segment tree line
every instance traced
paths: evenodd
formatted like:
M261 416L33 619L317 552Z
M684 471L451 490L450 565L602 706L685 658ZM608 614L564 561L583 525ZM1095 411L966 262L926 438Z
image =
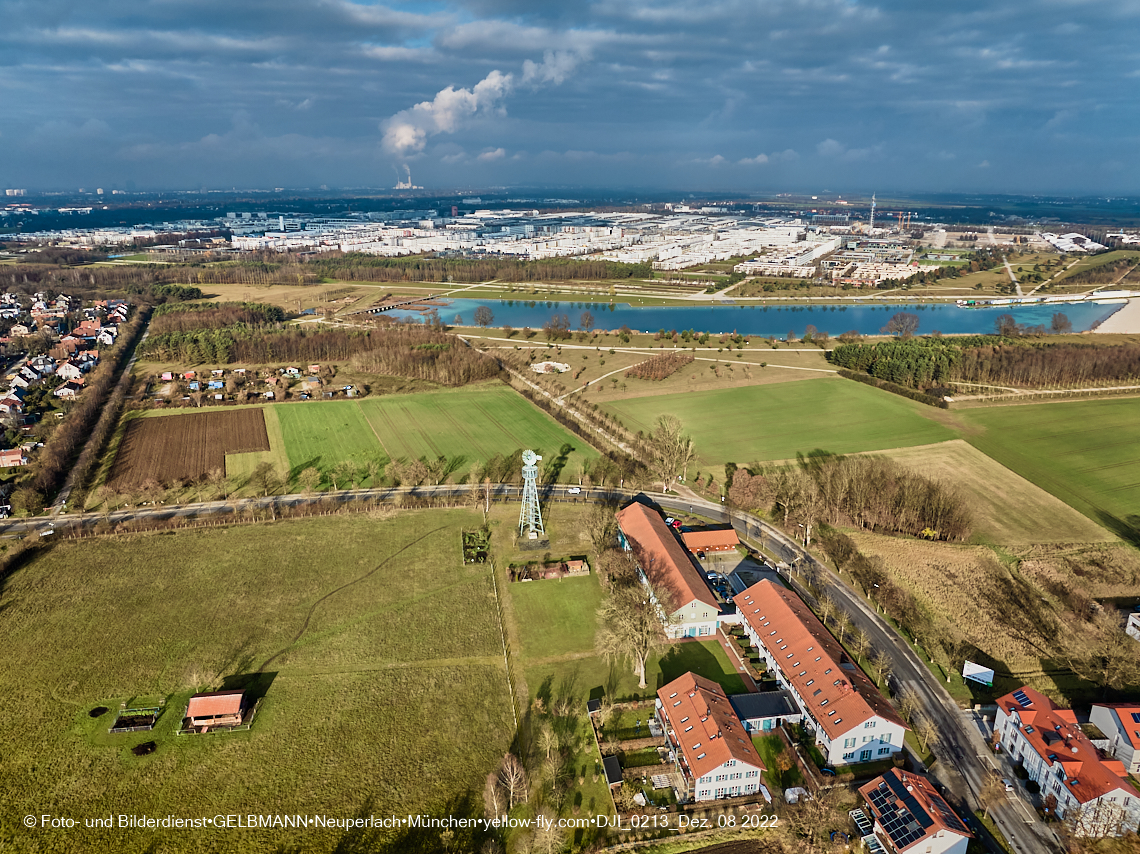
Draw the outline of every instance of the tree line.
M925 389L953 382L1015 385L1023 387L1070 386L1093 382L1130 380L1140 377L1140 344L1105 346L1091 344L1012 341L1007 338L988 337L989 343L982 346L965 346L952 339L914 339L870 343L858 342L842 344L828 354L829 361L846 369L911 388Z
M202 329L214 329L238 325L253 326L283 322L286 318L286 312L279 306L257 303L185 303L173 302L158 306L154 311L150 329L152 336L169 332L183 332Z
M963 541L971 535L973 522L967 502L954 487L918 474L887 458L874 456L839 456L819 451L805 456L799 454L798 464L766 471L758 465L745 469L726 466L727 495L734 505L747 510L772 510L773 514L782 516L784 525L844 524L880 532L899 533L936 540Z

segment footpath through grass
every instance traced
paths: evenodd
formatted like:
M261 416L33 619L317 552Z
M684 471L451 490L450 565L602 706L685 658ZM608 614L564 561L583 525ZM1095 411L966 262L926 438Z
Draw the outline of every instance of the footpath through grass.
M630 430L652 432L657 416L668 413L679 418L693 437L701 459L706 465L792 459L796 453L822 449L842 454L927 444L957 437L952 430L925 414L923 405L856 382L837 378L826 378L811 382L793 382L717 391L647 397L616 401L606 405Z
M218 836L208 831L84 829L71 833L25 830L22 815L48 813L79 818L125 813L157 816L268 813L348 816L450 810L462 791L480 792L484 778L508 749L513 727L489 570L462 562L459 532L483 521L475 512L434 510L384 517L346 516L201 531L61 542L6 578L3 595L5 642L0 653L0 687L8 706L0 732L0 789L7 793L0 834L15 850L72 851L217 850ZM265 696L251 731L201 736L174 735L189 696L196 688L242 685L257 680ZM306 851L332 851L352 840L341 830L249 831L249 843L259 851L298 845ZM151 704L165 700L166 710L154 732L107 734L120 703ZM155 753L136 758L130 748L154 740ZM88 713L99 706L111 710L93 719Z

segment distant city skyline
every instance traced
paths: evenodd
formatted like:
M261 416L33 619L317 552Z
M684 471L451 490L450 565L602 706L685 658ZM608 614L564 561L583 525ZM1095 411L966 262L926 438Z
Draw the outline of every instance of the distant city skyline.
M4 94L4 120L0 125L0 187L36 190L321 187L396 187L577 186L748 193L811 190L867 194L874 188L918 192L1129 194L1140 192L1140 120L1134 91L1140 82L1140 5L1131 0L956 3L951 6L847 0L800 0L546 4L513 0L372 3L347 0L180 0L155 5L109 0L93 4L0 0L0 89Z

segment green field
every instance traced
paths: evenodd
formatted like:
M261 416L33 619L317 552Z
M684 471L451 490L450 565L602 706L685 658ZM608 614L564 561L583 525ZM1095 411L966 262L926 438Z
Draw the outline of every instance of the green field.
M379 438L388 456L398 458L464 457L466 462L462 472L473 462L485 462L497 454L508 455L521 448L533 448L552 460L564 444L571 444L575 449L563 471L562 480L568 479L579 459L594 459L598 453L512 390L499 383L454 390L384 397L362 400L359 404L368 424Z
M437 510L383 517L345 516L203 531L61 542L6 578L3 594L5 633L0 680L7 706L0 732L0 790L6 792L0 844L15 851L154 851L279 850L380 850L356 834L330 829L234 831L227 842L215 831L84 829L81 819L120 813L189 816L258 813L356 815L481 811L477 793L472 806L453 802L465 790L480 793L484 778L507 750L514 731L489 571L462 563L459 530L482 523L478 513ZM175 735L190 692L207 687L241 685L244 676L265 694L251 731L196 736ZM163 700L167 708L155 731L112 735L107 731L120 704L149 705ZM81 828L71 832L23 829L22 816L44 813L78 818ZM157 752L136 758L129 748L153 739ZM111 710L96 719L87 713L100 705Z
M695 440L697 452L704 465L792 459L798 453L821 449L837 453L851 453L927 444L957 438L954 432L929 416L925 406L850 380L826 378L808 382L793 382L715 391L620 400L606 405L628 429L650 432L658 415L669 414L678 417Z
M282 435L291 471L295 477L303 469L311 467L327 472L343 461L350 460L359 467L369 460L377 460L382 470L388 459L368 424L357 402L348 400L278 405L266 408L276 412L281 423Z
M1120 535L1140 534L1135 518L1140 509L1140 399L1115 399L1015 406L1000 406L962 412L961 419L980 430L967 438L975 447Z

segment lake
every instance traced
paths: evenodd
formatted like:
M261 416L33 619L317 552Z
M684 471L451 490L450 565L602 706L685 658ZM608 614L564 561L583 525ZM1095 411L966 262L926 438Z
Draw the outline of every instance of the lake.
M631 330L646 332L693 329L712 333L735 332L745 335L785 337L790 331L800 337L809 324L834 337L852 329L863 335L879 334L892 315L906 310L919 317L918 334L983 334L995 332L995 318L1010 313L1018 323L1049 328L1054 312L1065 313L1076 332L1087 331L1121 308L1125 303L1102 305L1092 303L964 308L955 305L919 303L816 305L716 305L636 307L624 302L615 304L536 300L488 300L454 299L439 310L441 320L448 325L473 325L475 309L486 305L494 314L493 326L539 329L556 314L566 314L573 329L578 329L582 312L591 311L596 329L615 330L628 325ZM420 319L421 311L393 310L385 313L394 317ZM454 323L458 313L463 323Z

